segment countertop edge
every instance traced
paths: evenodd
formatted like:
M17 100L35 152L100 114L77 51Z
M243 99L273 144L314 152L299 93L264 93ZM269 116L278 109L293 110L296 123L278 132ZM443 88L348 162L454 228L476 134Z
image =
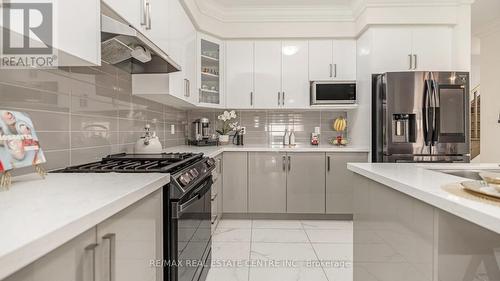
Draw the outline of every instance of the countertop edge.
M151 182L145 184L142 188L127 194L108 204L54 231L36 239L31 242L20 247L0 257L0 264L3 264L0 268L0 280L2 280L68 242L79 235L96 226L103 221L139 201L162 187L170 182L169 174L165 174L165 176Z
M465 206L453 201L409 185L397 181L367 170L356 165L356 163L348 163L347 168L351 171L361 175L405 194L444 211L478 225L496 233L500 234L500 229L499 218L490 215L469 207Z
M358 152L363 153L368 153L372 150L366 147L313 147L315 146L307 147L280 147L258 146L234 146L228 145L199 147L195 146L189 146L185 145L183 146L179 146L164 148L163 151L166 152L190 152L194 151L198 153L202 152L206 156L211 157L215 157L225 152L297 152L307 152L330 153L354 153Z

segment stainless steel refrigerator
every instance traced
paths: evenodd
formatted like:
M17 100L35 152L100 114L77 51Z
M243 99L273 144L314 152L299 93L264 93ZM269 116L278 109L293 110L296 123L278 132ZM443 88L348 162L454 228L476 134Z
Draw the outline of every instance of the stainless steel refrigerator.
M392 72L373 76L372 91L372 162L470 162L470 151L469 74L465 72Z

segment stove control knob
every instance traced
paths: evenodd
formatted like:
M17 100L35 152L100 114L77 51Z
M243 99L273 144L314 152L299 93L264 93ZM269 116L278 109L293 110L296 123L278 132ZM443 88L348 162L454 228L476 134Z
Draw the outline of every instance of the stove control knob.
M197 170L196 169L191 169L189 172L195 179L199 174Z
M184 174L180 176L179 179L180 182L182 186L184 186L188 185L191 180L188 176L187 178Z

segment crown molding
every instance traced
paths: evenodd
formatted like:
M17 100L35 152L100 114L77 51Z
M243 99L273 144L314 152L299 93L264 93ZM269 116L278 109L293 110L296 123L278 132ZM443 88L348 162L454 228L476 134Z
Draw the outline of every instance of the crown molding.
M353 21L352 11L349 6L332 5L326 6L304 7L278 7L272 6L250 7L241 7L235 8L223 7L212 0L194 0L195 4L200 13L206 16L214 18L218 21L227 23L242 22L281 22L292 21L297 22L312 21L316 22L349 21Z
M214 0L181 0L186 10L199 30L221 38L241 39L250 38L341 38L357 38L369 25L400 24L426 24L453 25L461 23L460 13L467 10L473 0L421 0L417 3L413 0L352 0L351 5L323 6L278 8L274 6L265 7L257 6L220 7L219 3Z

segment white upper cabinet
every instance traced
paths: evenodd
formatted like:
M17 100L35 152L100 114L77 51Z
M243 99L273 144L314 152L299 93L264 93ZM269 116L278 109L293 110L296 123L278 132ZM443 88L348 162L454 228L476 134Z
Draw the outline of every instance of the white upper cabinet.
M78 66L101 65L100 32L101 28L100 24L101 10L99 0L58 0L46 1L36 0L32 1L20 0L3 1L0 5L0 27L5 29L4 38L9 40L13 56L24 60L24 52L28 51L26 56L30 57L35 56L41 58L29 67L36 68L66 66ZM39 28L32 28L25 33L24 26L29 21L24 20L23 13L29 11L32 26L36 21ZM9 8L7 4L14 5L20 4L26 6ZM9 27L3 25L5 21L9 21ZM33 52L28 49L39 49ZM9 55L4 49L4 54ZM40 51L45 52L40 55ZM33 5L42 5L36 7Z
M452 66L452 28L448 26L427 26L423 27L417 27L412 29L412 52L414 56L414 61L413 61L415 70L423 70L442 71L451 70Z
M309 79L312 81L316 81L329 80L333 78L333 49L332 40L310 40L309 43Z
M254 99L255 107L260 108L275 108L281 106L282 91L281 88L281 79L282 75L281 71L282 53L282 46L281 41L269 41L255 41L255 64L254 68L255 72L255 97Z
M381 27L373 30L372 39L372 46L371 55L373 64L376 72L399 71L407 71L412 69L411 63L410 65L412 49L412 38L411 29L404 27Z
M170 79L169 86L169 94L183 100L196 102L193 98L193 90L196 89L196 63L195 59L196 53L196 30L184 10L179 0L168 0L168 48L168 55L181 66L181 71L168 74Z
M332 58L333 69L332 73L333 79L340 80L350 80L348 81L356 80L356 41L354 40L344 39L346 40L333 40L333 53Z
M291 41L261 40L259 41L227 41L226 46L226 76L227 108L251 108L268 109L273 108L307 108L309 104L308 54L308 41Z
M170 15L169 10L170 4L168 0L149 0L146 7L147 11L147 20L146 24L142 28L147 36L159 47L166 52L168 51L170 26L172 24L177 24L169 19L168 15Z
M113 10L117 13L127 21L134 27L138 29L143 25L145 25L147 18L148 0L101 0L105 3Z
M445 26L409 27L395 26L397 27L375 27L371 29L372 47L371 54L374 71L378 72L397 71L438 71L451 70L452 40L452 28Z
M197 81L198 85L199 105L206 107L220 108L225 106L225 102L223 82L224 64L224 45L222 41L213 37L202 33L198 33L197 45L198 47L197 63L198 71Z
M280 100L283 107L290 108L304 108L309 106L310 102L309 93L310 89L308 68L303 66L308 65L308 41L283 41L282 48L282 96Z
M248 108L253 108L254 90L254 41L226 41L226 90L227 94L226 101L227 108L243 109Z
M342 39L338 40L309 40L309 80L314 81L343 80L356 80L356 41L348 39Z

